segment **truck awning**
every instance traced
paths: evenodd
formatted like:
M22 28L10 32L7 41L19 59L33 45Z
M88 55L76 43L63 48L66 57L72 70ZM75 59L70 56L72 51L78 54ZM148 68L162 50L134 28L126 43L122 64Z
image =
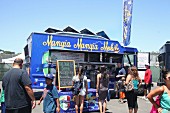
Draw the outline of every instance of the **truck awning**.
M137 48L128 47L124 47L124 52L127 53L134 53L138 52Z

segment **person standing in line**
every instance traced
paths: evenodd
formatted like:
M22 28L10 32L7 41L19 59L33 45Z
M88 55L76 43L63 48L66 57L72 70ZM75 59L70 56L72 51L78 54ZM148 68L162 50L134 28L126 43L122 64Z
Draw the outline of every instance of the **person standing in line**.
M165 85L158 87L150 92L147 96L147 97L149 100L158 111L158 113L170 113L170 95L169 97L170 93L170 72L165 71L167 72L163 73L163 78L165 82ZM158 105L154 99L152 98L156 96L159 96L160 105Z
M43 103L43 112L46 113L60 113L60 106L58 92L57 87L52 84L54 77L52 74L49 74L45 76L45 80L47 85L45 89L44 90L42 97L41 97L39 102L38 103L39 106L42 101L43 100L44 100Z
M119 84L121 77L117 76L120 75L126 75L126 72L124 68L123 69L121 63L117 63L117 66L115 74L115 78L114 87L115 85L114 89L116 92L116 98L118 98L119 86Z
M4 90L5 99L6 113L31 113L32 111L36 106L36 102L33 91L31 87L31 81L26 71L24 70L22 70L23 60L19 58L14 59L13 68L11 69L3 76L2 81L2 86Z
M101 66L100 71L100 72L97 76L96 92L96 97L99 97L99 105L100 113L105 113L106 109L106 99L108 94L109 80L109 75L107 74L106 67L105 66ZM103 106L103 110L102 112L102 108Z
M80 67L76 68L76 74L73 78L72 80L73 82L73 87L76 83L81 82L81 78L82 80L82 86L79 93L80 94L74 95L75 99L74 97L75 103L75 107L76 113L78 113L78 109L80 104L80 113L83 113L84 101L85 96L87 96L88 92L87 77L83 75L83 69L80 65Z
M127 101L129 110L129 113L133 113L133 109L134 111L134 113L137 113L138 109L137 97L138 93L138 89L140 86L142 82L141 78L139 77L137 68L134 66L128 69L128 75L126 79L125 85L129 84L131 82L133 85L133 89L131 91L127 91L126 94Z
M143 99L145 100L149 100L147 98L147 94L150 93L151 89L152 77L152 70L151 72L149 63L146 63L145 65L146 69L144 79L145 84L144 89L144 96Z

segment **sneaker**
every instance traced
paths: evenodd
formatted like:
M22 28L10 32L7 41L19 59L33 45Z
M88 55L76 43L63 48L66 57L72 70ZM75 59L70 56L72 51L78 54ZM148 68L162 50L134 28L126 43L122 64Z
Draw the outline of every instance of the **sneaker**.
M118 98L117 94L115 97L116 98Z
M147 98L144 96L142 97L140 98L144 100Z
M144 100L147 101L148 101L148 98L146 96Z
M123 104L124 102L121 98L120 100L119 98L118 103Z

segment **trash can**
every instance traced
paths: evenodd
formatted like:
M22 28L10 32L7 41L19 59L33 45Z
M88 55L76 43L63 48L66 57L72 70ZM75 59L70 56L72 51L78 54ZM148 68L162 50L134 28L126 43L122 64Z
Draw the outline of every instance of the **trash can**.
M89 79L87 79L88 89L90 89L90 84L91 80Z

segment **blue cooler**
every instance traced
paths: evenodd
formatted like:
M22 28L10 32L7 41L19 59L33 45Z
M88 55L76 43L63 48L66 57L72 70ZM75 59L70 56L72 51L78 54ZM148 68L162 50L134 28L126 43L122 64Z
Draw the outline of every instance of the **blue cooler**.
M90 89L90 84L91 80L89 79L87 79L88 89Z

